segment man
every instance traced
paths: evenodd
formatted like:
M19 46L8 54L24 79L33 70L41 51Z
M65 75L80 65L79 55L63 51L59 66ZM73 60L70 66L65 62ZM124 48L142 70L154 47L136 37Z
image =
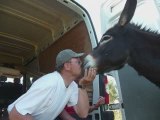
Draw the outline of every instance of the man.
M83 56L83 53L76 53L69 49L68 49L61 51L57 56L56 61L56 65L57 71L47 74L35 81L28 91L8 107L9 116L10 120L54 120L63 110L66 105L70 106L74 106L74 109L79 116L83 118L87 116L88 115L89 107L89 102L87 93L85 89L78 89L77 84L73 81L75 80L81 76L81 72L82 72L81 66L82 62L81 63L80 57ZM96 70L93 68L91 68L87 71L85 71L84 77L79 80L79 84L83 86L84 83L92 82L96 75Z

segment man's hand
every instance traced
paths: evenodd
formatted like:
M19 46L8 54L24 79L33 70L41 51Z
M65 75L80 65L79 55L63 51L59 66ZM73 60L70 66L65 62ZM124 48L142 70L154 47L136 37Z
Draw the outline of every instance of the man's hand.
M96 104L95 105L96 109L97 108L102 105L105 104L105 98L101 96L100 97Z
M84 85L89 84L95 79L96 75L96 69L94 68L90 68L88 69L89 70L85 69L84 77L80 79L79 84L80 85Z
M104 104L105 104L105 98L101 96L100 97L97 102L97 103L91 106L90 107L89 112L91 112L97 109L99 108L97 107L99 107Z

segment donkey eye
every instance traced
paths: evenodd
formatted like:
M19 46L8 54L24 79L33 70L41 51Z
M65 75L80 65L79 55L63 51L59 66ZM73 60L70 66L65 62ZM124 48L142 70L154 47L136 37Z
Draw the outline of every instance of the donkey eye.
M99 44L100 45L104 44L110 41L111 39L112 41L112 36L108 35L106 35L102 36L102 37Z
M104 40L108 40L112 37L109 35L106 35L102 36L102 40L101 38L102 42Z

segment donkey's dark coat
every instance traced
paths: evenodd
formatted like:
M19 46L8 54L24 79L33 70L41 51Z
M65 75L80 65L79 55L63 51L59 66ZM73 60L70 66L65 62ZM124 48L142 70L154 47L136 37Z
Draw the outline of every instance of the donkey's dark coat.
M126 3L125 8L124 8L119 20L118 24L117 24L112 28L105 32L98 46L87 56L86 57L84 63L85 63L85 67L97 67L98 71L98 73L107 72L114 70L120 69L122 67L127 63L131 66L140 74L144 76L148 79L155 84L160 87L160 36L158 33L148 30L139 28L141 27L134 24L130 24L129 22L131 19L134 13L136 7L137 1L135 0L128 0Z

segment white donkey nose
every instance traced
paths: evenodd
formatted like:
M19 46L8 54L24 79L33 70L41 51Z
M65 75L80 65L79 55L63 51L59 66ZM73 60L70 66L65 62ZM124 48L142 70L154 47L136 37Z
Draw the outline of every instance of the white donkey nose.
M84 58L84 62L83 67L85 69L91 67L96 67L96 63L94 58L90 55L88 55Z

